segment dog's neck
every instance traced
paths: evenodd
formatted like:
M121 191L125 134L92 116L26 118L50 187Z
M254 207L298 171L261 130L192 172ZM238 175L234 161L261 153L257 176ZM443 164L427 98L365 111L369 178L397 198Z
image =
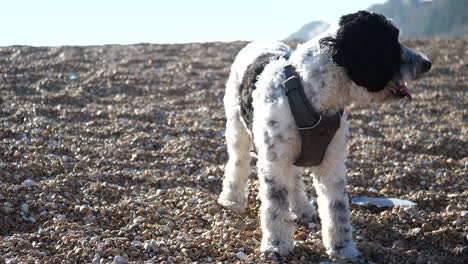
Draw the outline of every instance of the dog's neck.
M311 40L299 46L295 52L290 56L290 62L296 69L303 81L304 92L311 103L318 111L332 114L344 108L352 103L369 103L378 102L379 97L377 93L370 93L364 88L357 85L347 77L346 70L338 66L333 63L326 51L320 49L316 40Z

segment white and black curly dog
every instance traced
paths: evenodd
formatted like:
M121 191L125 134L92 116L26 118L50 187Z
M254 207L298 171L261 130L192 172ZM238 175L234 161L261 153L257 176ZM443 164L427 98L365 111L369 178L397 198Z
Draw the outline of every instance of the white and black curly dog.
M229 157L225 170L225 177L218 203L236 212L242 212L246 206L248 193L247 179L251 171L251 146L256 150L261 206L262 252L276 252L284 256L293 250L294 219L300 217L313 218L315 211L314 205L307 199L303 181L303 167L294 165L304 150L301 146L302 139L285 90L285 66L292 65L300 81L305 97L323 120L340 112L338 127L334 132L319 164L309 168L317 194L318 211L322 224L323 243L328 254L333 258L346 258L365 261L353 240L347 189L345 160L347 155L348 122L342 109L352 103L384 103L412 97L406 83L416 79L430 70L432 65L425 55L409 48L399 41L399 30L393 21L378 13L361 11L341 17L339 23L320 36L301 45L294 51L281 42L252 42L241 50L234 61L226 87L224 100L227 123L225 132Z

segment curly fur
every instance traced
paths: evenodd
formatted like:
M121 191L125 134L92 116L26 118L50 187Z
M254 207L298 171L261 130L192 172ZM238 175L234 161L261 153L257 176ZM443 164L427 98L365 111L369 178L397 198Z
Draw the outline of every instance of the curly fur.
M302 44L291 55L288 61L280 56L292 51L285 44L278 42L252 42L240 51L233 64L226 86L224 101L227 122L225 135L229 157L225 170L225 177L219 203L232 210L242 212L246 206L248 193L247 178L250 173L250 149L254 142L258 155L259 196L262 202L260 212L262 235L261 250L289 254L293 248L294 218L305 217L311 221L315 213L315 208L307 198L302 179L303 169L292 165L300 153L301 141L283 87L284 78L283 67L288 63L292 64L300 76L306 97L315 108L324 115L331 114L353 102L362 103L378 103L396 101L409 91L395 88L397 84L418 78L430 69L430 63L425 55L408 48L398 41L397 30L393 22L378 14L362 11L341 17L340 23L321 36ZM347 154L348 122L344 113L339 128L331 142L320 165L310 168L317 194L318 212L321 218L323 242L328 255L338 258L363 259L353 240L348 197L346 187L346 172L345 161ZM241 86L246 86L246 80L257 80L251 94L252 126L250 130L241 114ZM267 63L259 75L243 77L250 68L258 62L257 58L265 58L265 54L276 57Z
M350 79L356 84L366 88L372 92L383 90L387 83L398 75L401 62L401 50L398 39L399 31L393 24L382 15L365 11L361 11L354 14L343 16L339 22L340 28L337 32L336 37L328 37L324 38L319 41L321 47L328 47L332 60L339 66L345 68Z

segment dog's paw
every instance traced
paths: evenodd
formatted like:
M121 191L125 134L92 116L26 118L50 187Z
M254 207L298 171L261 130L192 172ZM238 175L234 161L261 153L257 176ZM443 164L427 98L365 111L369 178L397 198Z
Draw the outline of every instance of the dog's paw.
M310 202L300 207L296 207L291 210L291 213L294 220L298 222L303 223L316 222L318 217L317 218L317 213L315 208L312 202Z
M247 199L244 198L240 199L234 199L224 192L223 191L218 199L218 203L222 205L224 207L234 212L239 213L244 213L247 202Z
M282 256L285 256L289 254L293 251L294 247L293 241L291 240L283 240L275 238L275 239L264 241L263 240L260 248L261 252L268 254L268 253L273 252L277 253Z
M357 263L361 264L368 263L364 256L361 253L354 244L347 247L333 249L328 252L331 258L338 259L347 259L353 261L353 263Z

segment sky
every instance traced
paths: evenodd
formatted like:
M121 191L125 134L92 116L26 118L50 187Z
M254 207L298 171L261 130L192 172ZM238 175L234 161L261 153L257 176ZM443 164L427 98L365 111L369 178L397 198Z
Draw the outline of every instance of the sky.
M132 44L139 43L175 43L250 40L277 40L284 39L304 25L315 20L321 20L331 23L336 22L341 15L364 9L375 3L382 3L386 0L220 0L58 0L0 0L1 5L0 26L0 46L17 45L48 46L71 45Z

